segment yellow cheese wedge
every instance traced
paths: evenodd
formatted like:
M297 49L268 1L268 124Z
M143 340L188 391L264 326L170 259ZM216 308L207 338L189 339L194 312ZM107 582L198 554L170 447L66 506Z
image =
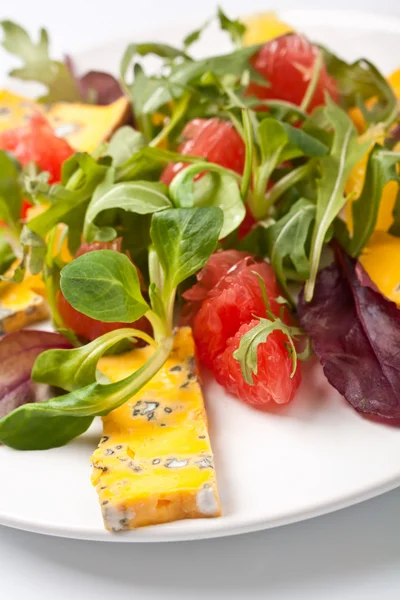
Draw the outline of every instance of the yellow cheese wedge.
M207 422L201 390L197 377L193 338L190 328L181 328L176 334L172 353L162 369L142 390L124 405L103 418L104 436L92 458L93 471L92 482L98 493L105 525L108 530L116 531L188 518L217 517L221 512L212 452L207 427ZM154 350L148 346L122 355L102 358L99 365L101 372L114 382L124 378L137 369L151 356Z
M363 250L359 260L373 281L377 286L381 293L394 302L400 307L400 263L398 259L400 255L400 238L391 235L383 231L375 231Z
M247 28L244 37L244 44L247 46L255 45L268 42L276 38L294 31L292 27L279 19L275 12L269 12L257 14L241 19Z
M43 104L36 103L29 99L17 95L5 90L0 90L0 131L20 126L25 123L33 111L38 111L46 116L58 136L66 139L74 149L80 151L93 152L101 142L109 138L116 129L126 121L129 115L129 103L127 98L123 97L108 106L99 106L75 103L56 103L48 106Z
M20 283L13 283L1 282L0 289L0 335L19 330L27 326L45 319L49 318L49 310L46 302L43 297L44 289L43 283L40 276L35 276L29 275Z

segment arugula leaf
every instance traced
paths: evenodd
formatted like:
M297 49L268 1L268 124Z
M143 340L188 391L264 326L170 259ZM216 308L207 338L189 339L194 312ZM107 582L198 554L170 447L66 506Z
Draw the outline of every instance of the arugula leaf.
M20 218L22 202L21 187L19 181L19 175L20 175L16 161L4 151L0 151L0 220L4 221L11 231L13 235L18 236L21 228L20 222Z
M397 99L390 84L374 65L364 58L357 61L352 64L348 64L330 52L322 46L325 64L329 74L334 77L338 85L341 103L345 109L355 106L359 107L368 123L385 122L386 126L390 125L397 115ZM378 100L370 109L364 103L375 96Z
M46 244L43 239L33 232L25 225L22 230L20 238L21 244L24 249L24 254L21 268L24 269L26 260L28 257L28 266L30 273L34 275L39 273L43 269L46 253Z
M145 141L143 136L141 133L129 126L123 126L116 131L108 144L106 153L111 157L113 161L112 163L113 167L117 168L123 165L142 148L145 146Z
M154 340L140 330L125 328L110 332L81 347L66 350L62 349L48 350L40 354L35 361L31 376L34 381L46 384L69 391L73 391L96 381L97 364L100 358L110 349L124 339L137 337L144 339L147 343L154 344Z
M329 150L327 146L314 137L303 130L269 117L262 120L258 128L258 134L261 157L261 164L256 168L254 190L248 201L249 207L254 217L258 220L265 218L271 206L286 189L296 183L308 173L308 165L302 165L288 174L287 179L283 179L273 187L266 197L266 193L268 182L277 166L284 161L302 156L317 157L326 155Z
M205 160L199 157L187 155L183 155L173 151L153 147L145 146L135 154L127 161L116 170L116 180L121 182L139 179L151 179L158 180L161 172L164 166L171 162L180 162L193 163Z
M244 33L246 32L246 27L241 21L237 20L232 20L227 17L219 6L217 14L221 29L227 32L230 36L232 40L236 47L240 47L242 45Z
M121 78L125 81L128 70L134 61L139 56L144 57L150 55L154 55L171 61L177 58L183 58L187 60L191 60L189 56L182 50L167 44L150 42L146 42L138 44L130 44L126 49L121 62L120 69Z
M223 221L223 215L221 209L214 207L201 207L197 208L190 208L172 209L153 214L150 234L164 273L165 296L169 297L174 289L183 281L202 268L216 247Z
M68 221L71 214L76 215L76 210L79 206L88 202L98 184L103 180L108 169L108 165L96 162L91 156L85 153L76 153L63 166L63 176L62 185L58 184L49 187L46 196L52 203L50 207L43 213L31 219L27 225L29 229L44 240L46 235L56 224L61 222L69 224Z
M199 40L204 31L205 31L210 24L211 23L211 19L207 19L199 28L191 32L184 38L183 43L184 50L187 51L189 47Z
M245 216L245 208L241 197L237 174L212 163L201 162L190 166L178 173L170 185L170 195L176 206L183 208L206 206L217 206L223 211L224 221L220 234L221 239L225 237L239 226ZM207 172L198 181L194 181L196 176L203 172L206 168Z
M142 367L125 379L115 383L104 385L96 382L62 396L39 403L23 405L0 420L0 442L16 449L25 450L40 450L62 446L88 429L95 416L103 416L114 410L123 404L140 390L158 371L167 359L172 349L173 339L169 337L163 340L153 355Z
M300 329L287 326L281 319L277 318L270 319L260 318L259 323L242 336L239 347L232 355L240 364L243 377L246 383L250 385L254 385L253 376L258 374L258 349L259 345L266 342L269 335L275 331L281 331L287 336L293 361L293 371L290 377L293 377L297 367L297 355L293 340L293 336L302 334Z
M252 46L238 50L232 53L208 58L196 61L188 60L179 65L175 65L171 68L171 72L167 78L146 78L142 73L128 89L135 107L135 113L137 117L155 112L170 101L179 98L206 73L211 73L217 77L232 75L240 79L244 70L250 69L249 59L261 46ZM123 59L121 71L124 80L128 61Z
M10 71L10 76L27 81L35 81L44 85L47 89L47 94L38 100L46 103L62 101L68 102L81 101L81 97L73 76L65 64L51 59L49 55L49 39L46 30L41 29L39 40L36 44L32 41L28 34L21 26L7 20L0 22L4 35L2 45L6 50L15 55L23 61L23 67Z
M140 44L130 44L127 48L121 61L120 70L121 78L125 85L126 91L135 101L134 105L136 118L139 119L145 114L149 114L154 111L147 107L147 103L153 95L163 95L164 91L169 94L168 90L173 89L169 79L161 78L151 78L146 75L138 63L135 62L139 56L144 57L152 54L157 56L166 60L167 64L171 64L173 60L179 58L189 62L191 59L184 50L178 49L166 44L154 43L142 43ZM132 82L128 82L127 75L129 69L134 63L134 77ZM162 101L159 107L166 103Z
M174 103L171 115L165 120L165 124L161 130L156 137L152 139L149 145L153 147L161 146L159 145L170 136L173 131L180 123L187 114L188 108L190 103L191 97L190 93L186 93L181 96L181 98Z
M291 125L287 123L281 122L280 124L286 133L289 143L284 153L280 157L281 161L288 160L302 155L310 157L317 157L326 155L329 151L329 147L316 138L300 128Z
M217 18L220 28L229 34L233 43L239 48L242 44L242 39L247 27L238 20L230 20L220 7L218 7L217 14ZM194 43L198 41L203 33L214 19L208 19L197 29L190 33L184 38L183 43L184 49L186 50Z
M268 110L268 117L272 116L280 121L299 121L303 122L308 118L308 114L297 105L287 101L281 100L261 100L255 97L249 97L250 102L248 107L251 108L265 106L265 109ZM265 117L267 115L259 110L257 116Z
M369 143L359 143L354 125L349 116L327 96L327 105L324 109L327 118L334 129L334 137L330 154L319 159L319 164L321 171L321 176L317 184L317 201L316 218L313 230L310 257L310 275L305 285L305 297L308 302L312 299L315 282L320 260L322 249L328 230L346 202L344 191L346 181L352 169L368 150Z
M389 231L390 234L397 237L400 237L400 187L397 192L397 194L393 211L393 223Z
M68 302L78 311L94 319L106 322L113 322L132 323L145 314L150 309L142 295L137 271L135 267L126 255L110 250L101 250L88 253L81 256L65 266L61 273L61 290Z
M113 210L117 208L127 211L139 214L150 214L157 211L166 209L171 207L171 203L165 193L166 187L163 183L155 182L139 181L113 184L114 175L113 170L110 169L104 181L96 189L90 202L86 212L84 228L84 236L87 241L92 241L96 239L107 241L107 233L111 233L111 240L116 236L116 231L109 227L101 229L95 225L96 217L106 210Z
M309 260L307 255L306 246L309 239L310 229L316 214L316 207L306 199L299 199L291 208L287 214L266 230L266 236L268 251L272 266L282 289L293 307L294 303L287 285L287 277L284 267L284 260L288 257L291 261L297 274L303 279L307 278L309 274Z
M363 188L360 197L352 203L353 226L353 233L350 244L350 254L355 257L358 256L368 241L374 230L376 223L383 190L385 186L389 181L394 180L400 182L400 178L396 171L396 167L400 162L400 153L392 152L388 151L376 144L370 153L368 160Z
M62 251L65 240L68 233L68 228L66 227L60 232L60 227L54 227L48 236L47 241L47 246L42 275L46 290L46 300L49 305L52 319L52 323L55 328L59 330L64 327L64 323L58 310L57 301L58 294L60 290L60 274L62 269L66 263L62 257Z
M3 275L9 268L13 263L15 261L16 257L13 250L8 241L3 231L0 228L0 275Z

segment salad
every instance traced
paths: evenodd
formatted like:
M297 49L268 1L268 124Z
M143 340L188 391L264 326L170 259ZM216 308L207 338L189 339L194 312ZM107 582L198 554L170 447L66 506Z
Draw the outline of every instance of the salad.
M230 53L195 60L190 53L210 21L189 34L178 47L153 42L130 44L122 58L119 77L96 71L80 75L70 56L63 63L50 58L48 33L42 29L36 42L16 23L2 21L3 47L22 63L10 76L42 84L44 94L35 100L0 90L0 443L18 450L46 450L63 445L86 432L96 417L103 417L104 434L92 458L92 481L97 490L106 528L116 531L185 518L219 517L221 509L201 387L200 369L206 369L231 396L259 411L296 401L304 360L319 360L329 382L361 416L396 425L400 418L400 183L400 70L387 78L364 57L351 65L269 13L246 20L232 20L219 9L215 19L234 46ZM145 71L142 58L152 54L160 58L161 66L156 73ZM51 328L31 326L51 320Z

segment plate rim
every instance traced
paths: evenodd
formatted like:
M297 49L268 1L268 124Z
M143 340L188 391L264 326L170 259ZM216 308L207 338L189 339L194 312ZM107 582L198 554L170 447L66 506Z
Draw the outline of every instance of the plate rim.
M281 517L248 519L232 524L223 519L201 520L204 528L187 532L183 527L169 535L167 525L157 525L120 533L116 535L106 531L91 528L73 527L44 522L36 523L30 520L0 513L0 525L33 533L76 540L128 543L146 543L211 539L261 531L294 523L325 515L363 502L390 491L400 486L400 469L398 475L386 478L376 484L325 503L316 507L295 510ZM296 22L297 27L302 27L301 23L312 21L313 25L335 26L338 30L383 31L400 34L400 17L369 11L338 9L287 9L275 11L284 20ZM78 63L87 55L125 41L125 36L106 39L100 44L89 45L73 54ZM166 26L146 29L142 32L137 32L137 39L165 34ZM178 23L174 25L175 32L188 30L197 24L193 20L186 23ZM210 528L210 520L213 524Z
M46 523L35 524L28 520L15 518L0 514L0 525L10 528L37 534L66 539L73 539L83 541L98 541L112 543L152 543L194 541L208 539L215 539L257 532L276 528L317 518L364 502L400 487L400 474L360 493L355 492L317 508L294 511L284 517L268 520L256 519L233 525L226 525L222 518L210 519L197 519L203 523L213 522L217 525L211 528L205 527L200 531L186 532L183 528L171 536L162 533L169 524L156 525L139 528L135 530L118 532L117 534L105 530L74 528ZM182 524L192 520L181 520Z

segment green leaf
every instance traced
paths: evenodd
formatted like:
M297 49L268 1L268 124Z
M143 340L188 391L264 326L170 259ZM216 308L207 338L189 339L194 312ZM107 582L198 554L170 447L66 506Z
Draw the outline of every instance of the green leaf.
M15 261L16 257L13 250L8 241L3 231L0 228L0 275L3 275L9 268L13 263Z
M268 182L277 166L284 161L302 156L317 157L327 154L329 148L315 138L304 131L270 117L263 119L258 128L259 143L261 154L261 165L256 169L254 189L248 200L249 207L253 215L257 220L264 219L268 214L269 209L282 193L309 173L307 164L294 169L269 191L266 198Z
M319 266L322 249L328 230L342 209L346 201L344 190L347 179L351 171L356 164L368 150L369 143L359 143L356 130L353 123L347 114L332 101L328 98L328 102L325 108L325 114L334 129L334 137L330 154L319 159L319 164L321 172L321 176L317 183L318 190L316 216L313 232L310 256L310 275L305 287L305 297L308 302L312 299L315 282Z
M242 375L246 383L253 386L253 374L257 376L258 370L258 348L260 344L265 343L269 335L275 331L281 331L288 336L288 341L290 345L290 352L292 353L294 370L292 376L296 369L296 352L290 331L297 335L302 332L295 328L290 328L286 325L278 318L271 320L260 317L259 323L241 337L239 348L233 353L233 357L240 363Z
M20 218L22 201L21 188L19 181L19 171L16 162L6 152L0 151L0 220L4 221L11 230L14 235L18 235L20 228Z
M145 146L145 141L143 135L138 131L129 126L123 126L116 131L109 142L106 153L113 159L112 165L116 168L120 167L130 160L132 156L136 154L141 148Z
M172 89L172 85L169 79L147 77L143 70L136 61L139 56L144 57L152 54L164 59L167 65L172 63L173 60L180 58L190 62L191 58L184 51L166 44L154 43L142 43L140 44L130 44L127 48L122 59L120 68L121 78L124 82L128 92L134 100L135 112L135 117L140 119L142 115L151 113L147 105L150 98L158 96L162 97L165 92L169 95L168 88ZM133 62L134 66L134 78L132 82L127 80L127 74ZM166 103L161 100L160 106Z
M68 302L78 311L94 319L106 322L113 322L132 323L145 314L149 308L142 295L137 271L135 267L126 255L110 250L101 250L91 252L81 256L70 263L61 271L61 290Z
M400 153L392 152L386 150L379 145L375 145L369 155L363 188L360 197L352 203L353 226L353 233L350 245L350 254L355 257L358 256L368 241L374 230L377 220L383 190L386 184L391 180L400 181L399 176L396 171L396 167L400 162Z
M140 150L116 170L116 181L128 181L140 179L151 179L158 180L162 170L169 162L180 162L193 163L203 161L203 158L188 155L184 155L168 150L146 146Z
M244 34L246 30L246 26L242 22L238 20L232 20L227 17L220 7L218 7L218 12L217 14L221 29L227 32L230 36L235 46L240 47L242 44Z
M400 187L397 191L397 193L395 203L393 211L393 223L389 231L390 234L397 237L400 237Z
M271 173L279 158L280 154L282 150L288 142L288 136L286 131L283 127L281 122L272 118L265 118L260 124L258 130L259 143L261 152L261 159L262 163L269 163L273 166L270 169Z
M254 130L252 120L252 113L247 109L242 109L241 114L242 112L243 132L239 129L240 132L245 145L245 161L240 189L241 197L245 203L252 184L253 172L253 168L255 160L256 152L254 137Z
M1 21L0 25L4 33L3 47L8 51L22 60L23 67L10 72L10 76L27 81L34 81L43 84L47 89L47 95L39 99L46 103L62 101L71 102L82 100L73 76L65 64L51 59L49 55L49 39L46 30L41 29L38 43L34 43L24 29L11 21Z
M184 58L190 61L190 57L182 50L167 44L150 42L144 42L146 43L134 44L130 44L126 49L120 65L121 78L125 80L129 68L132 64L139 56L144 57L150 55L154 55L165 59L172 60L178 58Z
M101 164L97 162L89 155L85 153L77 153L64 164L63 175L63 185L58 184L50 186L46 195L52 204L45 212L29 221L27 227L33 232L43 239L50 230L57 224L61 222L69 224L71 215L81 214L80 211L81 204L87 204L95 189L100 182L104 179L105 175L109 168L107 164ZM75 218L73 222L75 225Z
M241 49L226 55L212 57L196 61L186 61L179 65L174 65L168 78L147 78L146 85L143 77L136 80L133 85L129 88L137 117L153 113L172 100L180 98L190 87L194 85L207 73L211 73L217 77L229 75L233 75L240 79L244 70L250 68L249 59L261 46L254 46ZM123 63L122 72L125 76L126 59Z
M66 227L60 236L59 228L55 227L50 233L47 239L47 248L44 262L43 279L46 290L46 299L50 309L53 327L59 329L64 327L64 323L58 310L58 294L60 290L60 274L62 269L66 264L61 256L63 247L68 230Z
M139 337L149 343L153 343L152 339L143 332L135 329L126 328L116 330L108 333L81 347L68 350L49 350L40 354L35 362L31 376L34 381L47 384L70 392L95 382L98 362L103 355L123 339Z
M105 415L119 407L133 396L155 375L165 362L172 349L172 338L165 338L152 356L142 367L125 379L116 383L104 385L97 382L58 397L39 403L32 403L21 406L0 420L0 442L17 449L24 450L42 450L62 446L88 429L94 417Z
M241 196L236 174L214 164L205 162L192 165L181 171L170 184L170 195L176 205L182 208L209 206L219 207L223 211L224 220L220 235L221 239L225 237L239 226L245 216L245 208ZM206 169L207 173L194 182L195 177Z
M340 59L323 47L324 59L328 72L337 82L341 105L346 109L357 106L361 109L368 123L384 122L388 127L395 118L397 113L397 100L392 88L387 80L374 65L364 58L350 64ZM379 101L371 108L367 108L365 102L374 96Z
M311 225L315 219L316 211L316 206L304 199L300 199L294 204L286 215L266 230L266 236L268 248L268 253L277 278L286 296L290 301L292 305L294 304L287 285L287 279L284 268L284 261L288 256L293 264L295 271L304 279L308 277L309 273L309 260L307 255L306 246L309 239Z
M151 237L164 273L165 285L168 297L179 284L202 268L216 247L223 222L223 215L221 209L214 207L202 207L198 208L192 208L172 209L153 214L151 229Z
M207 19L199 28L191 32L184 38L183 43L184 50L187 51L189 47L199 40L204 31L205 31L210 24L211 20Z
M324 144L316 138L299 128L283 122L281 124L287 135L289 143L289 146L280 158L282 161L302 155L310 157L317 157L326 155L329 151L329 147ZM301 152L296 152L297 150Z
M28 264L30 273L34 275L40 273L44 264L46 253L46 244L43 239L33 232L25 225L22 230L20 240L24 250L24 258L29 257Z
M84 236L86 240L91 241L98 239L101 231L95 224L95 220L104 211L109 210L120 209L138 214L150 214L160 210L164 210L171 207L171 203L165 193L166 189L165 185L159 182L155 182L139 181L113 184L113 171L110 169L103 183L98 186L95 191L86 212L84 228Z

